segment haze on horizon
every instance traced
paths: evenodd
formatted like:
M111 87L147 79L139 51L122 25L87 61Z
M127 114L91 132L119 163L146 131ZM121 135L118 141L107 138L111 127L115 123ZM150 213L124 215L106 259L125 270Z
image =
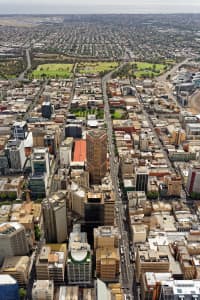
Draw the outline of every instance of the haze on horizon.
M188 1L184 0L140 0L126 0L122 1L116 0L110 0L109 2L106 0L41 0L32 0L31 3L26 0L0 0L0 14L63 14L100 13L200 13L200 0L192 0Z

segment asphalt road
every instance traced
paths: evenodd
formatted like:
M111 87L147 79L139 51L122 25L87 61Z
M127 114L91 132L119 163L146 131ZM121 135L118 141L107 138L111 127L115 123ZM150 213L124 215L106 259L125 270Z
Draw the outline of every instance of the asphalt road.
M109 150L110 158L110 169L113 186L113 189L115 193L115 209L116 221L119 228L120 238L119 243L119 247L121 258L121 283L125 294L127 298L136 300L138 299L137 295L133 293L133 287L134 269L132 264L130 260L130 248L128 235L125 224L126 220L124 208L121 197L121 190L120 190L118 174L119 165L115 156L115 148L112 137L113 131L112 126L112 122L110 112L106 85L108 80L110 79L113 72L111 72L104 76L102 80L102 88L104 101L104 105L105 119L107 123L108 146Z

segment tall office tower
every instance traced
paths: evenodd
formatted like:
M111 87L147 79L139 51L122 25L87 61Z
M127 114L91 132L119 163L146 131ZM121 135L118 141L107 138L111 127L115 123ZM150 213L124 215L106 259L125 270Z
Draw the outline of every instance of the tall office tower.
M22 170L26 161L26 158L24 148L24 142L19 140L9 140L6 146L5 147L5 152L8 159L9 167L14 170Z
M170 142L173 144L178 146L179 145L186 140L186 135L185 130L184 130L180 128L175 128L172 132Z
M73 142L73 138L69 137L70 138L67 138L61 143L60 148L60 161L61 167L69 166L70 162L71 162L72 154Z
M6 275L10 275L17 280L17 281L20 286L24 286L28 283L29 277L30 266L31 260L29 257L30 256L6 256L4 260L0 270L0 273Z
M65 127L65 138L68 137L78 138L82 138L82 126L78 124L67 124Z
M47 102L43 102L42 105L42 117L50 119L51 117L51 115L53 111L52 105L51 105L50 101L45 101Z
M54 282L51 280L38 280L34 282L32 289L32 300L53 300L54 298Z
M91 130L87 132L86 141L86 145L87 163L90 175L90 180L92 184L97 184L101 183L101 179L106 175L107 167L107 138L106 131L104 130Z
M200 193L200 165L196 164L198 165L192 165L189 167L189 171L188 176L187 183L186 187L188 192L191 194L192 192L196 193Z
M149 143L149 138L147 133L141 133L139 138L139 142L140 150L143 151L148 151Z
M148 169L145 167L139 167L135 169L136 177L136 191L147 191L148 181Z
M118 229L112 226L103 226L94 229L94 250L96 250L96 268L97 276L101 279L105 281L111 281L116 279L119 273L119 265L120 259L118 246L118 242L119 236Z
M12 276L8 275L0 275L0 299L9 300L13 299L18 300L19 300L19 289L17 281Z
M54 195L47 199L44 199L42 203L44 227L46 241L49 243L59 243L64 242L67 238L67 215L66 200L66 196L63 192L58 192L54 194Z
M13 137L16 139L24 140L27 136L28 132L28 128L27 123L26 121L21 121L23 122L15 122L12 127L11 129Z
M85 232L81 232L81 229L80 224L76 224L73 226L73 230L70 234L68 252L67 266L68 278L68 283L71 284L77 284L81 286L83 285L83 286L87 284L91 284L92 268L92 258L90 246L87 242L87 236Z
M26 255L29 251L28 243L24 226L19 223L11 222L7 222L9 223L4 223L0 224L0 256L4 257L7 256L15 256Z
M35 175L40 175L46 173L47 175L48 176L50 172L50 168L49 153L47 148L35 148L34 150L33 148L33 152L31 155L31 163L32 173Z
M44 147L44 143L45 129L41 127L36 127L32 129L33 143L33 148L36 147Z

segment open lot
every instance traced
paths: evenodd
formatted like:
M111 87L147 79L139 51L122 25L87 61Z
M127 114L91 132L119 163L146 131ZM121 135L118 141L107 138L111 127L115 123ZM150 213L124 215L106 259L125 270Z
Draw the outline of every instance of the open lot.
M41 65L40 65L32 72L32 76L37 79L46 78L67 78L71 77L73 68L73 64L43 64Z
M89 74L100 75L110 71L118 66L118 63L116 62L80 62L77 67L76 70L77 73L84 74Z

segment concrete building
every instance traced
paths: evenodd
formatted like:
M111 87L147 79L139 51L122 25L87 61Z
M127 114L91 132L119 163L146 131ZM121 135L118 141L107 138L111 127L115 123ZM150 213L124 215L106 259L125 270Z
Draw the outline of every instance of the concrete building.
M56 300L79 300L79 287L77 286L62 286L59 288L59 292L57 294ZM86 299L84 298L83 298L84 300Z
M32 174L36 175L38 174L42 174L46 173L48 177L50 173L50 166L49 153L47 148L35 148L34 147L33 152L31 155L31 162Z
M82 126L78 124L67 124L65 127L65 137L67 137L80 138L78 139L82 138Z
M64 244L49 244L51 245L47 245L43 246L37 258L36 263L36 274L37 280L53 280L56 286L57 285L63 285L64 283L65 277L66 255L66 245Z
M170 139L170 143L173 144L177 146L179 145L186 140L186 134L184 130L180 128L177 128L173 130L172 135Z
M57 192L47 199L44 199L42 203L44 227L46 241L49 243L60 243L66 241L67 237L67 216L66 199L66 195L62 192Z
M148 175L149 173L147 168L145 167L137 167L136 169L135 167L136 179L136 191L147 191L148 181Z
M171 176L165 176L164 179L164 183L166 184L167 188L167 195L169 196L173 196L180 197L182 189L182 178L179 176L175 174Z
M42 112L42 117L45 118L50 119L53 111L52 104L48 101L45 102L44 103L43 101L41 110Z
M92 192L88 192L86 200L84 204L84 210L85 222L86 226L91 227L93 232L93 228L98 226L109 225L113 225L114 223L114 207L115 203L114 196L112 193L106 193L96 192L90 191Z
M68 280L69 284L77 284L81 286L82 285L91 284L92 274L92 258L90 246L87 242L87 236L85 232L81 232L81 229L79 224L77 224L73 226L73 230L70 234L68 251L67 268L67 272Z
M5 147L5 152L8 159L8 163L10 168L16 171L21 171L23 168L26 161L26 158L24 148L24 142L19 140L9 140Z
M20 286L24 286L28 283L29 277L30 262L30 258L27 256L9 256L5 258L2 266L0 270L0 273L4 275L10 275L17 280L17 281Z
M92 184L97 184L101 183L101 179L106 175L107 167L107 138L106 131L104 130L91 130L87 132L86 139L86 148L87 164L90 176L90 180Z
M132 235L133 243L144 243L146 241L147 237L147 227L143 224L136 224L131 226L132 231Z
M18 223L12 222L7 222L9 223L4 223L0 224L0 256L4 257L7 256L15 256L26 255L29 251L29 249L24 226Z
M8 275L0 275L0 299L9 300L19 300L19 290L17 281L12 276Z
M71 137L69 137L63 141L60 146L60 161L61 167L65 167L69 166L70 162L71 162L72 154L73 142L73 138Z
M32 300L53 300L54 298L54 282L51 280L38 280L34 282L32 289Z
M98 248L118 248L119 236L118 228L117 227L109 226L99 226L101 227L94 228L94 250L96 250Z
M142 300L151 299L159 299L161 286L162 283L167 280L173 280L172 274L170 273L161 273L147 272L143 274L141 278L141 296Z
M137 248L136 259L136 277L137 281L140 281L142 274L146 272L159 272L164 273L169 272L170 264L168 255L159 251L155 251L150 249L150 248L143 246Z
M44 128L38 127L36 127L32 129L33 143L33 147L44 147L44 140L45 132Z
M162 283L160 295L160 300L184 300L182 299L189 300L199 300L200 298L200 291L199 293L200 287L200 280L170 280L166 281L163 281Z
M199 185L200 179L200 165L191 165L189 168L187 183L186 187L187 189L187 190L190 194L194 192L195 193L200 193L200 183Z
M15 122L12 127L11 129L13 138L17 139L24 140L26 139L28 133L28 129L27 122L25 121L21 121L23 122Z
M114 281L118 278L119 270L119 261L120 261L118 245L119 236L118 229L114 227L110 226L103 226L94 229L94 250L96 250L96 273L99 278L105 281Z
M140 150L143 151L148 151L149 143L149 138L147 133L141 133L140 135L139 142Z

